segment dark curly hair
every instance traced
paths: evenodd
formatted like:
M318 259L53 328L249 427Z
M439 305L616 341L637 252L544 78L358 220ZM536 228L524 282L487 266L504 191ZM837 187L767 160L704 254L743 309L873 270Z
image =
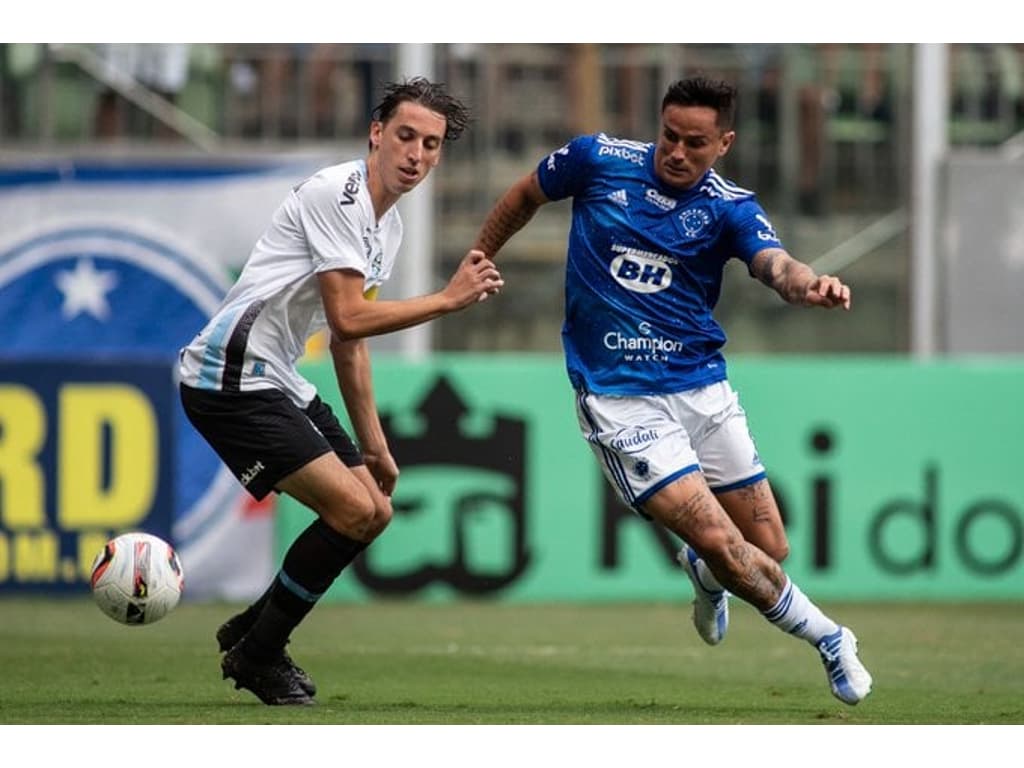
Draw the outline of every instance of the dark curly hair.
M735 119L736 88L728 82L699 75L674 82L668 88L662 100L662 112L668 105L709 107L717 112L716 123L721 130L731 130Z
M380 102L374 109L371 116L372 120L386 122L393 117L402 102L415 102L443 116L446 120L445 141L455 141L462 135L470 120L468 108L460 101L447 92L445 84L432 82L423 77L416 77L404 81L389 83L385 86L384 95Z

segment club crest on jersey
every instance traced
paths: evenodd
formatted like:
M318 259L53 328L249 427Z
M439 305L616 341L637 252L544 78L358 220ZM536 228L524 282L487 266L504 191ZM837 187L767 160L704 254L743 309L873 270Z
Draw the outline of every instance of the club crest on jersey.
M672 281L672 270L667 260L657 255L634 249L615 246L613 250L621 251L610 263L610 273L617 283L630 291L647 294L659 292L668 288Z
M695 208L690 208L680 213L679 219L686 235L692 238L698 237L709 225L711 221L711 216L708 210L704 207L699 207Z

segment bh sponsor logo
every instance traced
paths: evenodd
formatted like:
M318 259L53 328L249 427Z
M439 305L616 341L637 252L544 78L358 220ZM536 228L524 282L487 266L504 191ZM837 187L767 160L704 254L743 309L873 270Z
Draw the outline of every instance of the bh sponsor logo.
M656 254L650 254L632 249L624 248L622 252L613 259L610 265L610 273L617 283L632 292L648 294L660 292L668 288L672 281L672 272L668 263Z

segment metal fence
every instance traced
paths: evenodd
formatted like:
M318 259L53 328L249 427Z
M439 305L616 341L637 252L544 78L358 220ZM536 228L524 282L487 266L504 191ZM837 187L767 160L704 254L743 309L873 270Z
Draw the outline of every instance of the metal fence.
M649 140L657 134L661 95L670 80L700 71L732 79L740 88L736 143L718 170L759 193L791 252L808 262L839 251L855 254L843 272L866 299L854 324L819 323L810 334L781 309L776 297L739 274L729 276L743 312L726 302L720 311L732 337L731 347L740 351L903 351L907 349L907 243L905 231L909 168L912 45L904 44L461 44L434 44L434 74L468 102L476 118L463 139L451 146L435 178L440 226L435 239L437 274L447 274L468 246L483 215L500 192L543 155L577 133L601 130L614 135ZM385 81L416 73L397 72L397 44L18 44L0 44L0 147L6 153L220 152L238 148L329 147L365 140L369 114ZM504 321L463 327L456 319L439 322L435 342L445 348L557 349L562 256L568 208L550 205L508 248L507 276L531 286L504 304ZM951 45L949 136L952 146L995 146L1024 131L1024 46L1007 44Z

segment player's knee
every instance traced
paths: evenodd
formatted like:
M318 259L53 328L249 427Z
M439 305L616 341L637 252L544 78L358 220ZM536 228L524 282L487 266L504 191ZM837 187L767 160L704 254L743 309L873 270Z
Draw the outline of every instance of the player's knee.
M790 555L790 549L787 540L784 539L780 542L774 543L764 550L768 555L778 563L782 563Z
M756 546L778 563L782 563L788 556L790 552L788 540L783 531L779 531L769 534L752 536L749 542Z
M393 506L389 497L384 497L383 501L379 502L376 510L377 518L381 523L382 529L388 525L393 518Z
M331 504L322 512L321 516L332 529L358 540L365 540L372 529L376 512L376 507L368 492L362 492L340 497Z
M389 497L383 497L376 502L374 516L369 532L372 538L375 538L383 532L390 523L393 517L393 508Z
M731 570L734 546L737 542L724 527L708 527L690 537L690 544L701 556L707 563Z
M372 529L376 516L376 506L369 494L359 494L357 499L354 500L349 514L353 525L365 533Z

